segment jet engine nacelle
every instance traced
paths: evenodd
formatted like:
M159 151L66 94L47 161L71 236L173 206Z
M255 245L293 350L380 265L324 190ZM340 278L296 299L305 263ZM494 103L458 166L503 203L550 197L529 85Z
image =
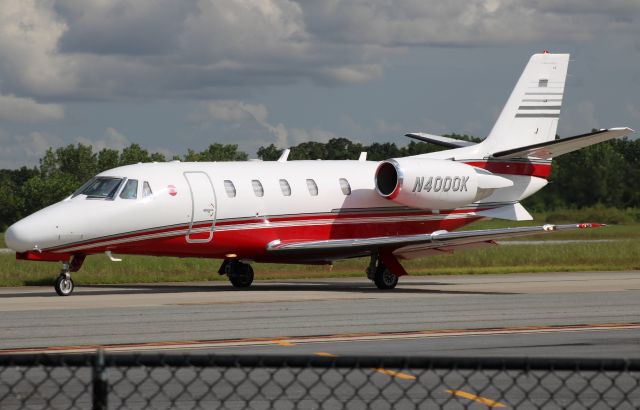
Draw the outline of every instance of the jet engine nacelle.
M453 209L467 205L491 195L495 189L510 187L514 183L510 180L487 171L466 164L448 160L422 159L412 158L401 158L383 161L376 170L375 179L376 190L383 197L406 206L423 209Z

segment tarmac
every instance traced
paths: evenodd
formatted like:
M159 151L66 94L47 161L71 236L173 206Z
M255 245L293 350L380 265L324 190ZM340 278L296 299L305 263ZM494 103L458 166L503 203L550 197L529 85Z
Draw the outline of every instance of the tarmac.
M249 290L235 290L226 282L86 286L78 287L71 297L58 297L50 287L0 288L0 352L91 351L99 346L115 351L192 350L241 353L315 353L319 351L341 354L475 355L640 357L640 271L457 276L403 277L395 291L379 291L367 279L293 280L286 282L256 281Z

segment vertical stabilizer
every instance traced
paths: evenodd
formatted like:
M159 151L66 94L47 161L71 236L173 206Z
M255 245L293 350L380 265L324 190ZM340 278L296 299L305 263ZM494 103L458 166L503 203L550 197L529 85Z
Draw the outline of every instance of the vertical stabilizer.
M489 151L505 150L549 141L555 139L558 121L565 88L565 83L569 59L569 54L553 54L545 52L544 54L536 54L532 56L509 98L491 132L482 144Z

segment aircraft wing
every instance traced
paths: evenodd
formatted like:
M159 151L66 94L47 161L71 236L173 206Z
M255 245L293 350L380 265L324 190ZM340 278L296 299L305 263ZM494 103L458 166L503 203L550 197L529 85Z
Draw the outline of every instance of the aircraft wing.
M632 129L624 127L622 128L615 128L605 129L594 132L566 138L544 142L522 147L494 153L492 157L499 158L513 158L534 157L544 159L549 159L604 141L614 138L623 136L634 132Z
M457 139L434 135L423 133L410 133L404 135L407 137L425 142L430 143L448 148L457 148L475 145L476 143L463 140Z
M378 249L389 249L397 256L406 259L423 256L430 251L443 252L448 252L454 249L462 249L493 244L495 240L549 232L598 227L603 226L602 224L583 223L577 224L532 226L509 228L462 231L438 231L428 234L364 238L311 241L282 242L278 240L270 242L267 246L267 254L300 254L309 252L334 254L356 254Z

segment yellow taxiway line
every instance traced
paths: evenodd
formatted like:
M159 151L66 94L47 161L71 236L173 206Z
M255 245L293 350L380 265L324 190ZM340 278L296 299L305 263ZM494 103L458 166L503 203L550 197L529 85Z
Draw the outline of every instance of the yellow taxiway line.
M0 354L53 353L89 353L99 349L109 352L174 350L209 349L254 346L264 346L276 344L283 346L291 346L299 344L318 343L372 341L383 340L481 336L516 334L599 331L628 330L640 330L640 323L614 323L610 324L540 326L494 328L429 330L397 332L376 332L290 337L274 339L268 338L227 339L211 340L185 341L169 341L125 344L53 346L45 347L0 349Z
M394 371L382 368L376 368L372 370L374 370L379 373L406 380L414 380L417 378L416 377L412 375L407 373Z
M460 397L480 403L485 405L491 408L502 408L506 407L506 405L497 401L480 396L476 395L460 390L447 389L446 391L456 396Z

